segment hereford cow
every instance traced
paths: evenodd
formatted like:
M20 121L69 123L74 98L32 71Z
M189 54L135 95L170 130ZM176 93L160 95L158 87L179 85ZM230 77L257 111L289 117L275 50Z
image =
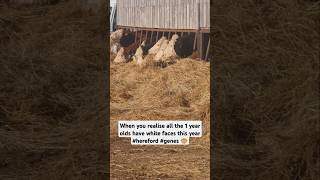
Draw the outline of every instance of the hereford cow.
M161 45L158 52L157 53L154 58L155 63L156 62L158 62L162 61L165 51L166 47L167 49L168 43L169 42L166 38L161 44Z
M149 49L148 53L152 55L153 53L155 55L159 51L162 44L165 39L166 41L166 37L164 36L162 37L161 37L159 41L150 49Z
M176 57L177 59L177 55L174 48L176 42L179 37L177 34L174 34L168 44L165 50L164 51L163 59L162 60L166 62L171 62L175 60Z
M123 47L121 48L120 49L117 54L114 60L114 63L126 63L127 61L127 60L124 53L124 48Z

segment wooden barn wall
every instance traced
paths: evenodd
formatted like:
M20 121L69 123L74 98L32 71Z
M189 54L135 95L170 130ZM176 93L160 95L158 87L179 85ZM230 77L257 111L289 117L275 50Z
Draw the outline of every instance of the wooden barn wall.
M179 29L198 29L198 2L200 5L200 28L210 28L210 0L117 0L118 4L117 15L117 25L124 26L138 27L149 28L156 28Z

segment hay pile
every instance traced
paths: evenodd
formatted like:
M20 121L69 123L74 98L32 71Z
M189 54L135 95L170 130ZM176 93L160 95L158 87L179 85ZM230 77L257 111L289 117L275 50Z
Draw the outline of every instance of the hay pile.
M210 64L202 61L196 61L192 59L181 59L176 63L164 68L158 66L150 65L141 67L133 62L122 64L111 63L110 95L111 99L110 105L111 121L111 177L116 178L122 177L131 178L152 179L161 178L184 179L188 178L195 179L209 179L209 162L210 157L209 152L210 122ZM186 146L131 146L129 138L121 138L117 137L117 120L201 120L203 123L203 138L190 138L190 145Z
M319 2L315 3L311 1L244 1L238 2L230 0L215 2L212 11L215 16L214 25L220 29L214 31L213 63L213 83L215 118L214 126L211 132L214 136L213 144L214 156L213 176L218 179L259 179L263 180L278 179L315 180L319 178L320 163L319 152L320 148L319 103Z
M210 94L209 90L210 84L209 80L210 78L209 63L187 59L182 59L174 64L165 68L150 66L140 68L133 62L125 64L111 64L111 115L112 119L153 119L199 119L204 121L206 132L205 134L208 135L209 115L209 104Z

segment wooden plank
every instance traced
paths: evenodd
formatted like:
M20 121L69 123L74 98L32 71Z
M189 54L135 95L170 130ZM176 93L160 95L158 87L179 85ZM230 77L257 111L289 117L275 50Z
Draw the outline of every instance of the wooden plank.
M138 32L137 30L135 33L135 44L137 42Z
M203 33L200 32L199 35L199 51L200 59L204 58L203 57Z
M153 35L154 31L151 31L150 43L154 42L152 41L153 39Z
M210 47L210 38L209 36L209 41L208 41L206 53L205 60L208 60L208 58Z
M148 41L148 37L149 31L146 31L146 36L145 43L149 42Z
M197 36L198 33L199 32L195 33L194 37L194 41L193 50L196 50L196 46L197 40L198 34Z
M142 41L143 29L140 34L140 37L139 44L143 43L140 41Z
M158 39L159 31L157 31L156 40L157 43L158 41Z

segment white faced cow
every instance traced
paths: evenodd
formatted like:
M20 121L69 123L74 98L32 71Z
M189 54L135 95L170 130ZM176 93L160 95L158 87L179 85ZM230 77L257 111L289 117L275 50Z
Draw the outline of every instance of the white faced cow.
M166 37L162 36L164 37L160 37L162 38L150 49L149 48L148 54L152 54L153 55L157 54L157 53L160 49L161 46L164 41L165 39L166 41Z
M164 55L162 60L165 61L165 62L175 60L173 59L177 58L177 55L174 48L176 42L179 37L177 34L174 34L168 44L168 45L164 51Z
M155 63L156 62L158 62L162 61L164 54L169 42L166 38L165 40L162 41L164 42L162 42L158 52L157 53L154 58Z

